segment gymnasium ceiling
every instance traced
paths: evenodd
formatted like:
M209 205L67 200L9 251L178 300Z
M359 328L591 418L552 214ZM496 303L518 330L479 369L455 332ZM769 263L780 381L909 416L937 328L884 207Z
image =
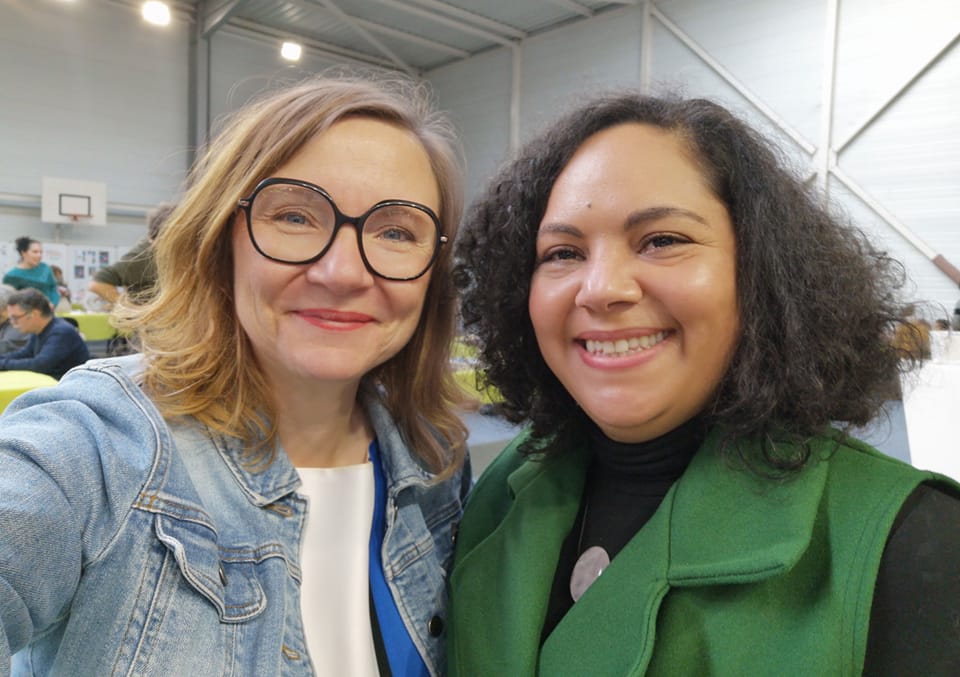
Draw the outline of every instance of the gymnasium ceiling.
M635 4L639 0L174 0L175 10L192 14L200 33L207 38L227 25L234 30L282 40L295 39L307 49L348 61L396 69L415 75L497 47L513 45L527 37L624 5Z

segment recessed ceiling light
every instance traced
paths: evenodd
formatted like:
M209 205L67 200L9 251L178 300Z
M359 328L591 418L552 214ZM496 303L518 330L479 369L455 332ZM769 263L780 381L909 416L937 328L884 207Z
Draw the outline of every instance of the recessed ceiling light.
M165 26L170 23L171 17L169 6L164 2L157 0L149 0L142 5L142 15L144 20L154 25Z
M288 41L283 43L281 49L281 56L288 61L299 61L302 51L301 45L297 43Z

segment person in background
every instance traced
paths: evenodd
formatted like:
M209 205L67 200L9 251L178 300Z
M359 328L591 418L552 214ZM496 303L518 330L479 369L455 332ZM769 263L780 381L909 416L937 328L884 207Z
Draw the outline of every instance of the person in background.
M915 304L908 304L901 312L901 321L895 328L892 340L895 347L902 353L910 356L915 359L926 359L930 357L930 323L925 319L919 316Z
M3 283L11 286L18 290L29 288L39 289L48 299L52 307L56 307L60 299L57 282L50 267L42 261L43 251L41 243L31 238L25 236L16 239L15 243L20 259L17 265L6 273L3 278Z
M449 368L457 305L449 267L462 204L461 167L451 125L431 109L425 92L412 82L320 78L267 94L234 115L192 168L188 188L156 240L157 292L144 304L121 297L113 313L120 330L136 331L143 354L96 361L72 371L56 387L30 391L10 404L0 422L0 667L13 655L14 674L230 675L256 677L308 675L440 676L445 673L446 573L452 563L454 534L471 477L464 463L466 431L454 408L462 397Z
M946 477L912 468L845 434L844 430L867 423L882 409L882 393L901 368L902 353L887 340L898 318L902 266L873 248L863 234L831 214L758 133L715 103L620 92L588 101L529 144L499 174L465 220L457 255L464 327L478 336L487 377L504 398L503 412L530 427L486 470L473 491L460 526L451 580L450 655L451 675L832 675L956 675L960 660L960 485Z
M56 265L51 265L50 267L57 285L57 289L60 296L59 302L56 304L55 312L60 313L68 313L72 310L71 299L71 292L64 278L62 269Z
M5 285L0 288L0 355L5 354L18 349L26 345L29 340L30 336L22 332L14 326L9 317L7 305L11 293L17 291Z
M40 291L28 288L11 294L7 300L7 314L10 320L19 331L30 336L27 345L0 356L0 370L26 370L44 373L59 379L70 369L87 361L90 357L88 348L75 325L61 318L55 317L48 299Z
M147 221L147 235L138 242L114 264L98 269L87 289L111 304L115 303L119 297L122 289L134 300L144 301L151 292L156 281L157 275L153 246L163 224L176 206L169 203L161 203L149 215Z

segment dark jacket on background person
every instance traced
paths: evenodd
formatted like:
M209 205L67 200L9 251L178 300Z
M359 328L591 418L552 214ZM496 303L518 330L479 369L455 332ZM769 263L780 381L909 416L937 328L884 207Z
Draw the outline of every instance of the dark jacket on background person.
M26 346L0 357L0 370L28 370L47 374L58 379L71 368L87 361L90 357L88 348L78 330L71 324L62 318L55 317L39 334L31 335Z

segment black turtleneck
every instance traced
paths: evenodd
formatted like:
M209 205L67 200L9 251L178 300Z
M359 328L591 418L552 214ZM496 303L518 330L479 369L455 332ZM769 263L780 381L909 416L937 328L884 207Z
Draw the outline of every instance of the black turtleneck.
M573 604L569 584L577 558L590 546L602 546L612 559L654 514L670 487L683 474L706 435L706 429L701 419L693 419L660 437L641 443L621 443L611 440L595 427L590 432L591 457L579 513L561 549L542 635L544 640Z
M929 485L920 485L905 502L889 534L877 577L863 675L914 674L933 676L955 675L960 664L960 578L960 498ZM578 514L561 548L541 637L543 643L573 605L569 583L578 556L590 546L602 546L612 559L654 514L670 487L682 475L707 434L702 420L695 419L654 440L633 444L618 443L606 437L598 428L590 433L591 458Z

